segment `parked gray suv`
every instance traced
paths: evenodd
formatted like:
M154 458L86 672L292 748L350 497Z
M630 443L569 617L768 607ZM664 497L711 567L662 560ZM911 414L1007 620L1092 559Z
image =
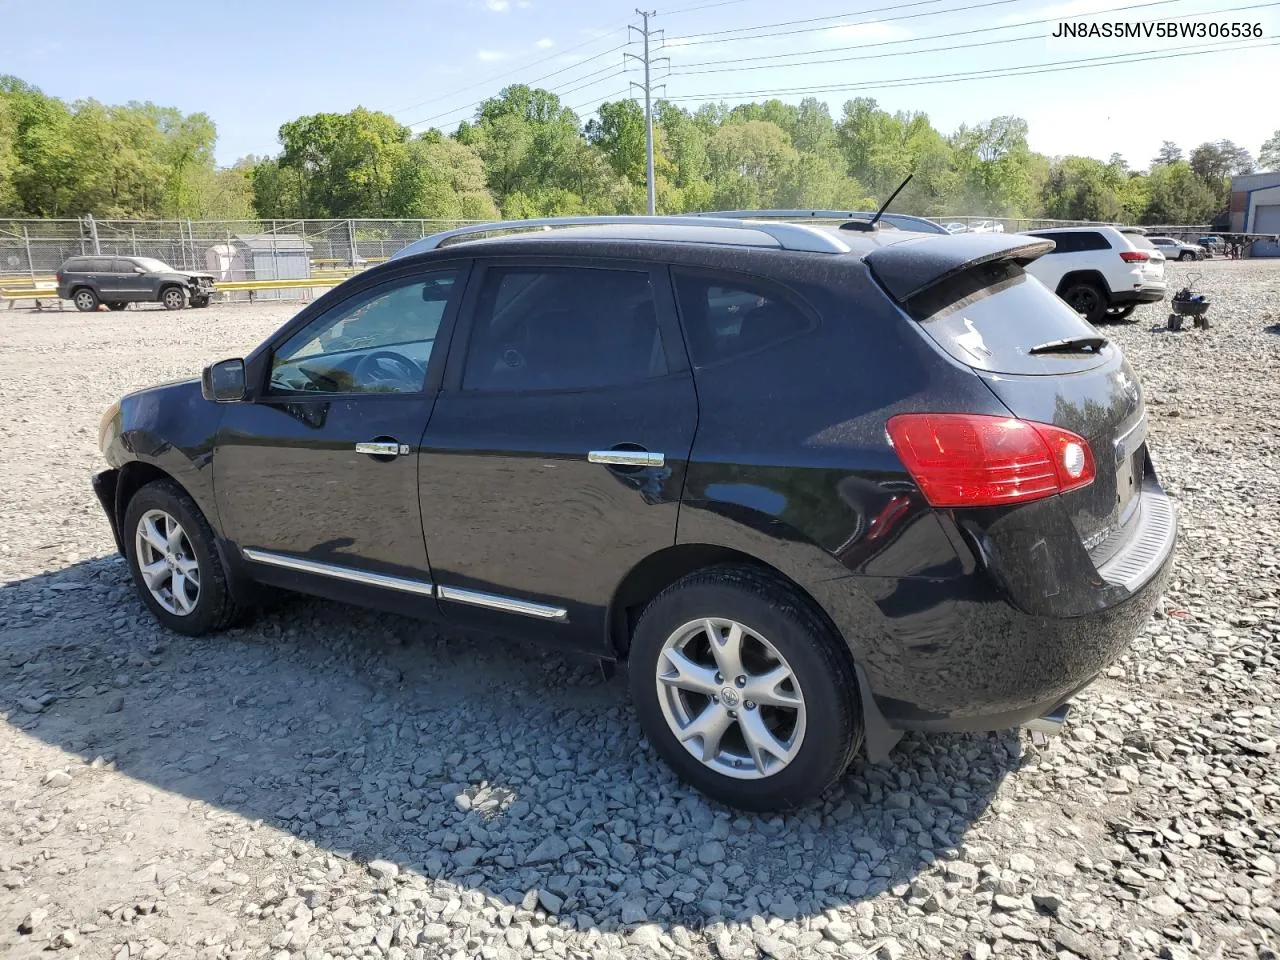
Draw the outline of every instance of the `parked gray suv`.
M95 311L102 302L112 310L122 310L131 302L160 302L167 310L181 309L189 302L192 307L206 307L215 291L212 274L180 271L155 258L141 257L97 256L75 256L66 261L56 274L58 297L73 301L80 311Z

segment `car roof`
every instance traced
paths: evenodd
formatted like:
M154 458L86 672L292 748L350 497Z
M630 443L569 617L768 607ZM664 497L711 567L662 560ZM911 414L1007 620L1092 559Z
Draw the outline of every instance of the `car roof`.
M1040 234L1052 232L1057 233L1087 232L1110 231L1123 235L1122 231L1114 226L1101 224L1092 226L1051 227L1037 228L1031 228L1022 232L1029 233Z

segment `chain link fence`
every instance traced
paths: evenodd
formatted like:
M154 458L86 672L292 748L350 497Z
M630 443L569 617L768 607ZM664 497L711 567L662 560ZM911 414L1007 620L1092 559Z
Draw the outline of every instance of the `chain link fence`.
M86 218L54 220L0 220L0 283L47 283L69 257L80 255L144 256L159 259L178 269L208 271L223 281L345 275L384 260L421 237L476 221L348 219L341 220L145 221L105 220ZM1100 224L1086 221L960 216L936 218L953 230L956 223L973 232L1015 232L1053 227ZM1193 240L1210 231L1207 225L1164 225L1146 228L1148 233Z

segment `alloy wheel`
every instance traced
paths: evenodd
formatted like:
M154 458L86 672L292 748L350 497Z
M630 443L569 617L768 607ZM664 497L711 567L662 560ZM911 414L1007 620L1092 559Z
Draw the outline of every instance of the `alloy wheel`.
M710 618L688 622L669 635L658 657L655 680L662 713L672 733L688 752L713 771L736 779L753 780L773 776L789 764L798 754L805 734L806 712L802 691L791 667L777 649L761 634L732 619Z
M92 310L96 305L96 301L93 294L86 290L81 290L76 295L74 299L75 304L79 310L84 311Z
M138 523L135 540L137 565L145 585L158 604L168 612L178 616L187 616L195 609L200 593L200 568L190 541L182 527L174 517L162 510L152 509L143 514Z
M1071 291L1069 302L1070 306L1079 313L1087 316L1097 309L1100 299L1098 293L1090 287L1078 287Z
M184 296L181 290L174 288L168 288L163 295L163 304L165 308L171 310L180 308L184 301Z

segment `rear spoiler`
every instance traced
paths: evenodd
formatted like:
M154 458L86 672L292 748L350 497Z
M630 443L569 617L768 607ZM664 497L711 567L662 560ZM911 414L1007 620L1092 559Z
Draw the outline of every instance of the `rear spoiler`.
M1053 240L1021 235L993 234L961 234L950 236L932 236L913 238L878 247L863 257L873 274L886 291L899 303L903 303L975 267L990 263L1013 262L1022 267L1055 248Z

